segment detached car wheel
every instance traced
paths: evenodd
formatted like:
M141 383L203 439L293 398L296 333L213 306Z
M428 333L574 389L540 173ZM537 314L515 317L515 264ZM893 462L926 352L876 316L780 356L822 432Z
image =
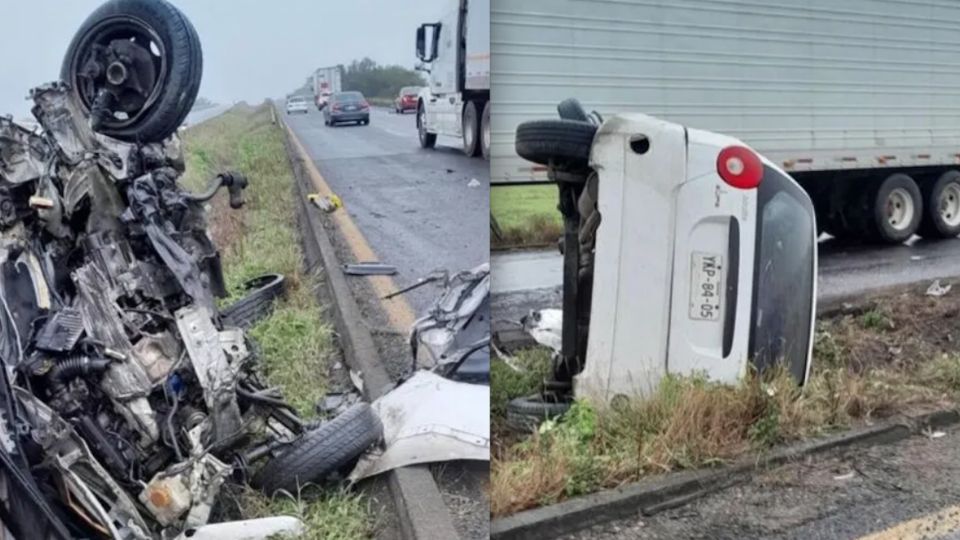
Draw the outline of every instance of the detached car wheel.
M564 402L547 401L540 394L518 398L508 401L506 413L506 423L509 428L518 432L530 432L537 429L540 424L549 419L561 416L569 410L571 404Z
M125 141L154 142L164 140L177 130L194 104L200 86L202 70L202 53L199 38L193 26L179 10L164 0L111 0L101 6L84 21L69 46L62 64L61 77L85 114L89 114L94 131Z
M252 279L244 284L244 289L249 291L244 297L222 310L221 315L225 324L245 329L249 329L257 322L269 316L277 299L283 295L285 288L284 276L279 274L268 274Z
M558 167L580 169L588 167L591 147L597 126L589 122L566 120L539 120L521 123L516 129L515 148L518 155L529 161L543 165L553 165Z
M296 494L299 488L309 483L317 483L356 460L360 455L382 438L383 425L367 403L357 403L331 421L303 435L301 439L291 445L281 454L271 460L259 470L251 484L269 494L282 490Z

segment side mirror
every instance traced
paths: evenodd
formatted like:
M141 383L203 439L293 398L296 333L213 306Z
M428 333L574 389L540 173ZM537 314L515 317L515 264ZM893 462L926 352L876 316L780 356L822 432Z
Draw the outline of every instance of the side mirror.
M416 54L419 59L426 62L425 56L426 42L426 25L422 25L417 29L416 36Z

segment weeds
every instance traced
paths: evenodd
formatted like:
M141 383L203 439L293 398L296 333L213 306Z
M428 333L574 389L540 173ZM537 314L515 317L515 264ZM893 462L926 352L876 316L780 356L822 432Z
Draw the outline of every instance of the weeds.
M860 318L860 323L864 329L881 331L885 330L892 329L892 325L890 319L882 312L876 309L872 309L862 314Z
M332 330L324 321L311 293L312 280L303 273L303 263L296 228L293 174L287 159L280 128L272 124L269 106L252 107L241 105L186 132L184 139L187 167L183 182L190 189L199 190L217 173L226 169L238 170L247 175L250 184L245 191L246 205L241 211L229 209L225 194L218 195L211 203L210 226L215 241L221 251L225 275L230 296L224 303L229 303L243 294L242 286L245 281L264 273L281 273L287 278L287 296L276 304L273 314L256 325L249 331L260 351L262 369L268 382L281 388L286 399L306 416L314 415L314 405L325 393L327 367L335 351ZM311 493L302 497L269 499L248 489L241 500L243 517L288 514L300 516L308 528L304 539L349 539L367 537L371 534L371 514L363 497L343 491Z

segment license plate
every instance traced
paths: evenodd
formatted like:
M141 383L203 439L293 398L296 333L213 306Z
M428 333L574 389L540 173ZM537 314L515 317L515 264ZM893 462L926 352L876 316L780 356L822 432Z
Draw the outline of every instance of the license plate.
M350 111L352 111L356 109L356 107L354 106L347 106L346 105L345 110Z
M690 318L695 320L718 321L720 317L723 293L723 257L718 254L699 252L693 252L692 257L691 269L692 279L690 295L689 312Z

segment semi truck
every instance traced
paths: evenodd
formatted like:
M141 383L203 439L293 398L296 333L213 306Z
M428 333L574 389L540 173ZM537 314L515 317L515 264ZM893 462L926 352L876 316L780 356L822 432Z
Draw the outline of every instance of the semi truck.
M419 93L417 108L417 126L421 147L434 148L438 135L460 138L466 155L490 157L490 0L449 0L446 12L439 21L420 25L416 33L416 54L420 61L418 69L427 73L428 85Z
M492 0L490 30L495 67L497 110L493 113L491 179L494 184L546 182L546 168L521 159L514 150L514 132L521 122L555 115L557 102L576 96L588 110L604 115L639 112L687 126L735 136L765 156L797 180L814 202L818 227L833 236L871 242L900 243L917 234L925 238L956 237L960 232L960 47L954 32L960 25L960 4L941 0L807 0L802 6L753 0L684 0L675 2L564 0Z
M312 75L314 100L318 110L322 110L326 105L331 95L342 91L342 80L341 65L316 69Z

